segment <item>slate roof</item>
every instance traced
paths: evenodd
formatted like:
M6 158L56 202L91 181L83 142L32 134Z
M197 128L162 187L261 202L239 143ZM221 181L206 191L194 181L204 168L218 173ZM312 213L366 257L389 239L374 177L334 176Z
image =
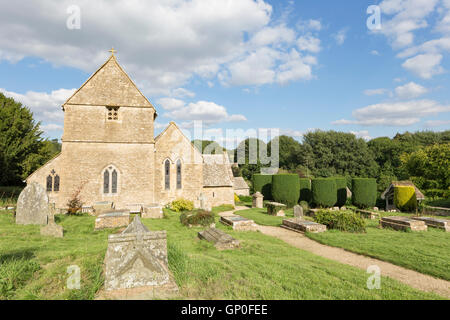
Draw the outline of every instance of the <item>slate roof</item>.
M130 78L118 63L114 55L113 55L70 97L62 106L64 111L64 106L72 104L79 105L106 106L133 107L155 108L141 92Z
M233 187L233 174L231 169L231 165L229 161L228 156L224 153L225 154L207 155L203 155L203 179L205 187Z
M381 195L381 199L385 199L385 196L393 192L395 186L410 186L415 188L415 192L417 200L423 200L426 198L425 197L421 191L410 181L393 181L389 186Z
M245 181L243 177L234 177L234 189L236 190L245 189L249 189L249 187L247 183Z

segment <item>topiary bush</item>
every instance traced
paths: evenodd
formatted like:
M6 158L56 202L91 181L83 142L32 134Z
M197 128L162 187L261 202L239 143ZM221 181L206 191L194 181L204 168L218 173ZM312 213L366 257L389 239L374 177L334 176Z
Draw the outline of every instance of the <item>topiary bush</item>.
M347 201L347 182L346 178L338 177L335 178L336 183L337 193L337 201L335 205L341 207L345 205Z
M299 202L301 201L305 201L308 203L310 203L312 199L311 182L312 181L308 178L301 178L299 179L300 187L300 195Z
M300 194L300 186L299 179L297 174L278 174L272 176L272 195L274 200L280 203L284 204L288 207L292 207L296 205L298 201Z
M376 203L377 195L377 186L376 179L368 178L352 178L352 200L353 204L359 208L363 209L365 208L374 207Z
M215 221L214 214L211 212L203 210L197 210L195 211L189 212L185 212L180 215L180 221L183 225L188 226L208 226L214 223Z
M171 203L170 208L172 210L176 212L187 211L192 211L194 208L194 204L192 201L185 199L180 198L180 199L175 200Z
M417 200L415 192L415 188L411 186L395 186L394 189L394 203L396 207L402 211L411 212L416 210L417 208Z
M364 219L357 213L350 211L341 211L323 210L319 210L315 215L314 220L318 223L326 225L328 229L334 229L347 232L361 233L366 231L366 227Z
M264 196L264 200L273 200L272 193L272 175L254 174L252 178L254 193L259 192Z
M321 207L330 207L334 206L337 201L337 193L336 182L334 178L317 178L312 180L311 184L312 190L312 201L316 206Z

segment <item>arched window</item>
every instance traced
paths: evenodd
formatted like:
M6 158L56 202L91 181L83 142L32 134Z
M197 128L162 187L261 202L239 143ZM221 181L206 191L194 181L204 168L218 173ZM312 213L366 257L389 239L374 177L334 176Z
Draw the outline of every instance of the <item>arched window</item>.
M164 168L165 166L165 189L168 190L170 189L170 162L171 161L167 160L165 162Z
M103 193L106 194L117 194L118 192L118 170L112 166L109 166L103 170Z
M177 189L181 189L182 188L181 171L181 160L178 160L176 164L177 172Z
M59 191L60 183L60 179L59 175L55 175L54 180L54 186L53 191L57 192Z
M46 180L46 188L47 192L51 192L53 188L53 179L51 175L49 175Z

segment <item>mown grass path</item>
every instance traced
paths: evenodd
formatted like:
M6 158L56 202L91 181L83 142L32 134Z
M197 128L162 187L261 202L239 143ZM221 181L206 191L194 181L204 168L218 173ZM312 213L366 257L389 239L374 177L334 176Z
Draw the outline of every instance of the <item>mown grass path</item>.
M350 252L340 248L332 247L322 244L310 239L303 234L295 232L278 227L257 225L260 232L266 235L275 237L295 247L332 260L366 270L370 265L377 265L381 271L381 275L390 277L410 286L417 289L438 294L445 297L450 298L450 282L442 279L439 279L380 260ZM239 215L239 210L248 210L248 207L236 207L237 210L219 213L219 215L224 216L235 214Z

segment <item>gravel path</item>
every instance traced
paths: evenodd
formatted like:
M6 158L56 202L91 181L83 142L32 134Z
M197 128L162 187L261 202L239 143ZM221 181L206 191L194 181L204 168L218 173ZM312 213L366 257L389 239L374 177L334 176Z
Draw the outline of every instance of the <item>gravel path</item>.
M298 248L329 259L365 270L372 265L376 265L380 268L382 276L387 276L417 289L438 294L444 297L450 298L450 282L445 280L436 278L383 261L354 253L342 249L321 244L308 238L303 234L288 230L278 227L274 227L257 225L258 230L264 234L278 238L291 245ZM235 211L222 212L219 215L223 216L237 214L239 210L249 209L246 207L236 207Z

